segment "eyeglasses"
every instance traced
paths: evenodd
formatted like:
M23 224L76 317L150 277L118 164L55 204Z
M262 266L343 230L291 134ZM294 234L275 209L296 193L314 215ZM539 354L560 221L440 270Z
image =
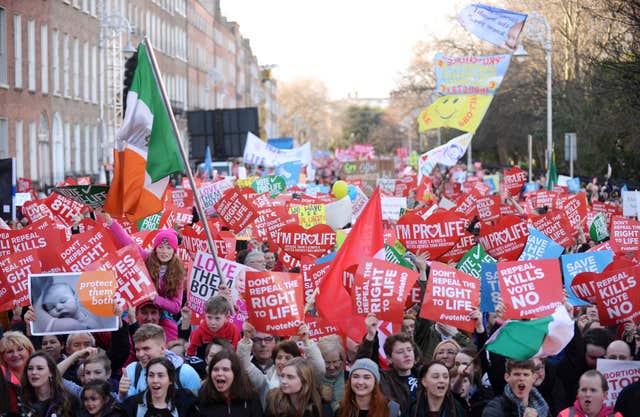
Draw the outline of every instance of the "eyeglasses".
M274 341L274 337L272 336L268 336L264 337L253 337L252 339L253 343L257 344L260 343L270 343Z

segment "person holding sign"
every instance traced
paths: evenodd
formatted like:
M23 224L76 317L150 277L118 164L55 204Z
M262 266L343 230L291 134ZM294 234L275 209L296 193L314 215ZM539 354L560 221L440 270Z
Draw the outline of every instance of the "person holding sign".
M213 356L208 367L205 381L198 394L201 417L217 417L223 415L234 417L262 417L263 413L261 405L254 390L241 366L239 358L233 351L222 350Z
M577 398L572 406L561 411L557 417L624 417L620 412L613 413L613 410L604 403L607 396L609 386L607 381L601 373L595 370L589 370L580 377ZM630 416L633 414L624 414Z

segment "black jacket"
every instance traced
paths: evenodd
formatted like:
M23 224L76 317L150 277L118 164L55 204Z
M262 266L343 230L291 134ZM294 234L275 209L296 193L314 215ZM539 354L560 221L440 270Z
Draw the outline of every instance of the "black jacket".
M640 379L624 388L620 393L615 404L614 410L621 413L624 417L629 416L637 415L638 410L638 406L640 403Z
M199 405L200 413L201 417L222 417L226 416L233 417L263 417L263 412L262 407L259 399L256 397L248 401L240 400L233 400L230 404L224 403L209 403L205 404L201 402Z
M447 393L444 400L438 415L440 417L466 417L466 412L464 408L454 397L451 393ZM403 415L406 417L429 417L430 414L427 396L423 388L420 388L417 394L417 399L410 406L408 411Z
M178 413L178 417L196 417L199 415L196 397L189 390L180 389L176 389L175 399L173 403L176 408ZM148 390L146 390L136 395L128 397L122 404L122 408L125 410L128 417L138 417L138 409L140 406L144 410L148 409L145 396Z
M98 417L127 417L127 414L123 407L114 400L112 400L102 411ZM84 407L83 408L78 415L78 417L91 417Z

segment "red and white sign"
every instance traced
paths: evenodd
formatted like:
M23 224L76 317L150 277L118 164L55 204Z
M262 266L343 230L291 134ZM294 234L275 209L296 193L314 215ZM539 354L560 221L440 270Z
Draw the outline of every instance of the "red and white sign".
M411 290L418 278L418 273L393 263L369 257L362 260L357 269L351 294L355 312L360 315L366 315L370 313L375 313L378 319L397 323L402 323L405 302Z
M182 245L193 259L198 251L210 252L204 228L201 222L197 222L191 226L187 226L182 230L183 241ZM236 238L231 232L225 231L219 231L219 223L213 220L208 220L209 226L212 233L213 243L216 251L216 255L222 258L231 259L235 259Z
M297 215L289 214L285 206L281 206L268 207L257 210L259 215L254 222L254 226L252 230L255 235L254 237L261 241L267 240L271 243L276 244L277 234L282 227L292 224L298 224L298 219Z
M640 250L640 221L634 220L620 216L613 216L611 222L611 240L620 246L621 250L625 252L637 251Z
M317 341L326 336L339 334L338 328L334 326L324 319L318 316L305 315L305 323L308 327L310 340Z
M572 246L575 242L572 236L575 230L572 227L569 220L563 211L551 211L542 216L531 216L533 227L548 237L564 247Z
M462 330L473 332L476 323L468 316L470 312L479 307L480 293L480 281L476 278L461 271L438 262L432 262L426 291L419 317L450 325Z
M86 268L88 270L94 270L111 271L115 274L117 285L116 300L119 305L124 306L128 304L133 306L137 306L149 300L154 299L157 294L156 288L152 280L136 245L131 244L109 254Z
M595 290L596 303L601 323L605 326L615 326L623 323L629 320L636 322L640 314L640 266L634 266L621 269L614 270L607 273L600 274L600 278L595 282L596 292Z
M336 243L336 233L331 227L325 224L320 224L307 229L297 224L290 224L283 227L278 231L276 239L276 244L281 247L284 251L299 259L306 254L319 257L327 253Z
M60 222L66 226L71 226L73 222L72 219L76 216L80 216L81 214L87 206L56 193L53 193L45 199L45 203L54 217L54 219Z
M297 334L298 324L304 320L303 284L300 274L272 272L246 272L247 307L249 320L257 331L284 336L292 336Z
M180 208L186 208L191 209L194 201L193 192L191 189L183 188L172 188L168 188L166 195L165 203L170 203Z
M455 213L446 211L442 211L433 214L425 220L415 213L407 213L400 218L396 226L396 234L403 245L410 251L415 253L426 251L430 254L430 259L435 259L449 250L465 235L468 222L465 218Z
M631 361L612 359L608 359L598 358L596 369L604 376L608 383L609 388L604 403L608 407L613 409L619 394L624 388L640 379L640 361Z
M41 272L41 265L38 251L34 250L27 250L0 258L0 274L1 278L0 293L0 311L5 311L10 310L17 306L25 306L30 304L28 289L28 278L30 274L36 274Z
M494 225L484 223L481 225L479 239L486 252L499 261L512 260L518 259L522 252L527 242L529 231L527 225L516 216L504 216Z
M501 215L500 209L502 204L502 200L501 195L497 194L490 196L481 198L476 201L476 206L479 219L484 222L492 222L499 219Z
M456 262L460 260L464 254L477 244L477 239L472 233L466 232L465 236L460 239L454 246L453 248L438 258L439 261L447 264L451 262Z
M554 207L554 202L558 195L556 192L549 191L545 190L537 190L539 191L529 192L528 200L531 204L533 208L547 207L551 208Z
M518 167L513 167L510 169L506 169L503 171L504 175L503 183L506 190L510 195L515 196L519 194L527 180L527 173Z
M539 260L504 262L498 262L497 271L500 282L500 290L505 306L504 319L540 318L554 313L555 308L563 303L563 292L560 265L558 259L544 259Z
M66 272L80 272L85 271L88 266L109 254L115 253L117 249L110 237L106 235L105 231L92 231L73 235L71 239L62 245L59 252L65 268Z
M233 188L226 191L220 199L214 205L215 209L231 230L237 233L242 230L255 220L259 216L256 212L242 195L239 193L237 188Z
M588 206L586 198L586 194L583 192L578 194L569 196L561 202L561 208L567 216L571 225L574 230L584 223L588 210Z

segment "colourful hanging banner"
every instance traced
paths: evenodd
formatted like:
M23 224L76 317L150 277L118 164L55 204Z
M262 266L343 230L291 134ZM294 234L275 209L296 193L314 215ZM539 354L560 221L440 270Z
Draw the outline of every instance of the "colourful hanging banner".
M490 56L471 56L453 57L437 53L434 59L437 91L444 95L468 94L495 95L509 66L511 56L507 54Z

